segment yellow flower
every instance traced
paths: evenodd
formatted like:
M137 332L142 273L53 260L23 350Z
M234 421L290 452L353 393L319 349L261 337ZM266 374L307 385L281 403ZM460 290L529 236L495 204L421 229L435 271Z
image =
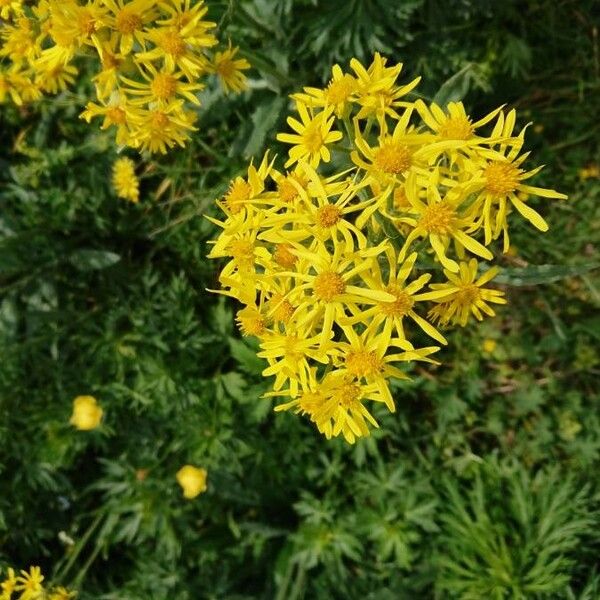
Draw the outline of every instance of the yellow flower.
M434 101L429 107L419 98L415 103L415 107L425 123L441 140L452 140L460 143L454 147L465 150L481 144L489 144L489 138L477 136L475 131L494 119L501 111L502 107L497 108L481 119L473 123L471 119L467 114L462 102L448 102L446 114Z
M596 164L591 164L583 168L578 171L579 176L582 181L593 178L600 178L600 166Z
M431 288L435 291L421 295L425 299L430 299L440 303L438 309L431 314L432 319L437 320L443 325L450 322L464 327L472 314L479 321L483 320L483 315L496 316L494 311L488 303L507 304L502 291L484 288L483 286L494 278L498 272L497 266L491 268L478 278L478 265L476 259L472 259L468 262L460 262L458 274L443 270L449 282L442 284L432 284Z
M84 119L89 124L94 117L103 117L103 122L99 129L104 130L114 126L117 130L116 139L117 144L124 145L126 144L131 145L135 142L132 137L132 129L134 120L138 121L143 117L140 110L131 106L126 95L115 91L107 102L103 100L101 105L90 101L86 106L86 109L80 114L80 118Z
M483 340L482 345L482 349L485 354L492 354L496 348L497 344L496 340L489 338L487 338Z
M176 478L183 491L183 494L186 499L192 499L196 497L200 494L206 491L207 487L206 483L207 473L205 469L195 467L191 465L185 465L176 473Z
M8 568L6 577L0 584L0 589L2 593L0 595L0 600L10 600L12 593L16 590L17 581L14 569Z
M118 197L128 200L134 203L139 202L139 183L135 171L135 165L131 159L125 157L116 160L113 166L113 174L112 179L113 187Z
M491 260L493 256L491 252L479 242L467 234L465 230L472 226L472 219L462 216L460 208L466 194L457 186L442 198L438 189L439 172L432 172L426 192L426 203L420 199L416 178L413 173L408 179L405 186L406 196L415 216L397 218L399 222L411 225L413 229L405 240L400 256L400 260L404 259L405 254L416 239L420 237L427 237L431 246L442 265L451 272L458 272L459 266L456 261L448 257L447 251L451 239L461 247L487 260Z
M208 257L225 258L216 292L242 302L236 318L242 334L259 338L258 356L268 363L262 375L275 378L269 395L288 398L274 410L306 415L326 438L341 436L351 444L378 425L365 405L369 400L385 404L390 412L396 410L389 380L409 378L398 363L431 362L438 346L415 348L412 335L424 333L444 345L447 340L433 325L465 325L472 315L478 320L495 313L490 305L505 303L502 292L484 287L498 271L494 266L478 277L477 259L469 259L469 253L490 262L495 257L487 246L502 234L508 251L508 215L512 207L531 216L525 201L540 190L521 183L538 170L526 173L520 170L523 133L514 136L515 113L496 109L478 121L470 118L461 102L449 103L447 109L404 99L417 83L418 78L403 87L395 84L403 65L389 65L378 53L368 69L352 59L350 74L335 64L329 85L293 94L299 117L287 119L294 133L280 133L276 139L292 145L285 167L294 166L290 172L276 171L272 162L253 177L235 176L224 197L216 202L224 214L223 220L208 218L221 229ZM448 281L427 286L438 267L440 262ZM322 166L332 158L328 145L338 141L334 165ZM425 319L418 307L434 302ZM344 121L343 133L335 130L336 120ZM492 130L488 137L480 131L488 122Z
M96 399L91 396L77 396L73 402L73 413L69 422L79 430L85 431L92 430L98 427L102 419L103 414L103 410L98 404Z
M232 48L230 43L228 49L222 52L217 52L213 61L213 68L218 77L223 89L226 94L230 91L239 93L247 88L247 80L242 71L251 68L251 65L246 58L235 58L239 48Z
M132 115L131 141L129 145L151 153L159 152L166 155L167 150L177 146L184 147L190 132L196 130L193 124L196 115L184 109L182 100L175 100L161 107L155 106L149 109L144 109Z
M76 597L77 593L75 591L71 591L61 586L52 591L48 597L48 600L71 600Z
M156 17L156 12L157 4L156 0L132 0L128 2L124 0L103 0L105 5L108 9L108 13L105 18L107 24L116 35L112 37L118 41L119 52L123 55L127 55L132 51L135 41L139 42L140 47L145 48L145 41L143 33L144 27L153 21Z
M387 68L387 59L376 52L372 63L367 69L355 58L351 60L350 65L357 78L357 102L362 107L355 118L362 119L375 116L381 119L388 115L394 118L400 118L395 108L403 106L411 106L408 102L400 100L417 86L421 78L417 77L408 84L401 86L396 86L396 81L403 67L402 63Z
M312 167L317 167L320 162L329 162L331 157L327 144L331 144L342 139L342 133L338 131L330 131L336 118L332 115L333 107L327 108L312 117L304 104L297 103L297 109L302 122L289 116L286 123L296 132L295 134L281 133L277 135L277 140L294 145L289 151L289 159L285 164L286 168L300 160L306 160Z
M178 72L166 66L160 72L150 63L138 69L145 82L139 82L122 76L121 80L126 84L125 93L138 98L130 102L135 105L152 105L163 106L174 100L177 96L181 96L198 106L201 102L193 92L199 91L204 87L200 84L181 81L184 75L182 71Z
M35 82L41 90L47 93L56 94L66 89L74 83L78 71L76 67L67 64L63 65L61 64L49 69L41 69L37 71Z
M5 24L0 30L0 34L3 39L0 49L0 57L8 57L16 66L21 66L25 63L33 61L37 56L40 50L35 29L35 21L26 17L20 17L15 20L14 26Z
M407 281L413 270L418 256L416 252L412 253L405 261L399 261L396 251L390 246L386 247L387 268L384 277L378 263L373 261L372 267L363 274L363 279L371 289L384 291L393 295L395 299L390 302L381 302L358 315L348 319L343 323L352 325L359 323L378 329L383 322L385 331L390 333L393 327L399 340L406 340L404 321L405 317L409 318L415 323L428 335L440 343L446 345L447 341L434 327L417 313L414 309L416 303L423 300L419 292L431 278L430 274L424 274L407 284Z
M16 16L23 14L22 0L0 0L0 17L4 20L9 20L13 15Z
M480 191L472 209L479 217L476 227L484 227L486 246L493 239L497 239L504 230L505 240L504 251L508 250L507 217L509 203L525 218L538 229L544 232L548 230L547 222L532 208L519 197L518 193L557 199L567 199L566 195L553 190L527 185L523 182L537 174L543 167L538 167L526 172L521 166L528 156L528 152L519 156L524 140L525 129L523 129L512 144L501 144L498 150L491 148L481 152L481 161L472 167L474 169L470 191ZM512 109L506 117L501 112L490 138L508 138L512 135L516 119L516 112Z
M21 592L20 600L39 600L43 590L42 582L45 578L41 573L40 567L32 566L28 572L24 570L20 571L21 575L16 578L16 584L14 589Z
M304 93L298 93L291 96L296 101L312 108L321 108L333 106L335 111L336 116L341 117L346 113L350 103L354 99L358 86L358 82L356 78L349 74L343 72L340 66L336 64L332 69L332 78L325 89L309 87L304 87Z

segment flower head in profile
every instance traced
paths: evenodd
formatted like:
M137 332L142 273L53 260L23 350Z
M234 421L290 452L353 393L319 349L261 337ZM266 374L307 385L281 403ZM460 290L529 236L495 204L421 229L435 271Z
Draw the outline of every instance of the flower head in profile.
M103 415L103 411L94 396L77 396L73 402L73 410L70 423L79 430L84 431L93 430L99 426Z
M136 204L139 200L139 182L135 173L135 165L131 159L124 157L116 160L113 166L113 172L112 179L113 187L118 197L128 200Z
M205 469L196 467L191 465L185 465L176 473L176 478L183 491L183 494L186 499L192 499L206 491L207 487L206 482L207 476L207 472Z

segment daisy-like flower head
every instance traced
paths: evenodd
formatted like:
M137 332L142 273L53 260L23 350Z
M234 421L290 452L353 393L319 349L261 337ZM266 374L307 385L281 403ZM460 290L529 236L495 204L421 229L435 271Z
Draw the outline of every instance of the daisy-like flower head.
M395 299L390 302L380 302L355 316L349 318L346 323L350 325L361 323L367 326L372 322L372 327L377 329L383 324L383 329L389 337L394 329L398 340L407 340L404 324L404 319L410 319L423 331L438 342L445 345L447 341L433 326L416 312L415 307L418 302L423 302L422 290L431 278L431 274L425 273L413 280L408 281L414 269L418 254L414 252L401 262L396 252L392 246L388 246L385 252L386 264L384 269L380 268L378 261L373 261L372 268L366 271L362 277L371 289L384 291L393 295Z
M156 106L142 110L132 115L131 139L130 144L143 151L166 154L168 150L177 146L184 147L191 131L197 130L193 124L195 120L195 115L185 110L182 100L174 100L162 106Z
M400 63L391 67L387 67L387 59L376 52L372 63L367 69L356 59L351 59L350 66L355 73L358 81L357 88L357 103L362 107L355 118L363 119L373 116L381 119L388 115L398 120L399 116L395 109L402 106L407 107L411 104L400 99L405 96L417 86L421 78L417 77L408 84L401 86L396 86L396 81L404 65Z
M277 140L294 145L289 151L289 160L285 163L286 168L303 159L312 166L317 167L321 161L329 162L331 158L330 152L326 145L342 140L342 132L331 130L335 120L333 114L333 107L328 107L315 115L303 104L297 101L296 105L301 121L289 116L286 123L295 131L295 134L281 133L277 135Z
M431 313L431 318L443 325L450 323L456 324L464 327L472 314L479 321L483 320L484 315L492 317L496 315L490 304L506 304L503 292L483 287L497 275L498 267L492 267L478 277L478 264L476 259L472 259L468 262L461 262L458 274L444 269L444 272L449 282L440 284L435 283L430 286L433 291L423 294L423 298L435 301L439 304Z
M43 587L42 583L45 577L41 574L41 568L36 566L31 566L29 571L21 570L19 575L16 579L15 591L21 591L20 600L37 600L43 591Z
M217 52L213 60L213 70L218 77L223 90L226 94L232 91L238 93L244 91L247 87L247 80L243 71L251 68L251 65L247 59L243 58L236 58L239 49L231 46L231 41L228 48L221 52Z
M305 187L292 178L291 185L295 189L297 201L288 204L289 210L279 213L269 213L262 224L263 232L258 236L262 239L277 243L300 242L310 237L323 242L334 237L344 240L348 249L353 250L356 244L360 248L365 248L367 244L366 236L349 220L352 214L362 211L375 202L374 197L363 201L358 196L359 189L366 187L366 182L357 184L348 178L339 183L323 181L316 171L305 163L301 163L302 172L306 174Z
M103 0L104 4L108 9L105 19L107 25L114 32L120 54L126 55L132 51L136 40L141 48L145 48L145 39L143 29L157 18L157 0Z
M131 104L140 106L149 105L165 106L179 97L199 106L200 102L195 93L203 88L201 84L182 81L184 75L182 71L175 71L173 67L165 66L159 71L150 62L143 66L139 65L139 72L144 81L137 81L121 75L121 80L125 84L124 92L132 97Z
M492 253L479 242L464 232L471 225L471 221L461 215L460 208L464 199L457 188L449 192L442 199L437 184L439 172L433 173L427 189L426 203L419 198L415 176L408 179L405 187L407 196L415 216L402 217L397 220L411 225L413 229L406 239L400 257L402 261L413 241L420 237L426 237L437 257L444 267L453 272L458 272L459 268L458 263L447 255L448 245L452 240L462 248L488 260L493 258Z
M567 199L566 195L553 190L528 185L524 182L536 175L542 168L541 166L528 171L521 168L529 153L520 154L524 141L525 128L523 129L512 143L500 143L497 148L494 147L480 151L480 161L475 167L476 171L473 175L474 182L480 190L474 207L479 213L478 226L483 227L485 234L485 243L489 244L492 239L497 239L501 233L505 231L505 251L507 250L508 242L506 218L508 211L509 203L526 219L539 230L543 232L548 231L548 225L541 215L519 197L519 193L534 196L556 199ZM513 110L505 117L501 113L491 138L498 137L506 138L512 135L517 113Z
M343 117L353 100L358 89L358 80L350 74L343 72L340 66L336 64L332 69L332 78L325 89L309 87L305 87L303 93L298 93L291 96L294 100L312 108L323 108L332 106L337 117Z

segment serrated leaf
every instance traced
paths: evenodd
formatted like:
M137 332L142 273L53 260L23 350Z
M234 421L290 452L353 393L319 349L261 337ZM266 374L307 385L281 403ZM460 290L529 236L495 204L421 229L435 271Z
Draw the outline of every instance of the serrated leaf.
M515 286L525 286L545 284L560 280L569 277L581 275L595 269L600 268L600 263L590 263L582 265L531 265L521 268L509 268L505 269L493 280L498 283Z
M69 261L78 269L82 271L97 270L101 270L109 267L115 264L121 260L121 257L117 254L113 252L101 250L87 250L79 250L71 254Z

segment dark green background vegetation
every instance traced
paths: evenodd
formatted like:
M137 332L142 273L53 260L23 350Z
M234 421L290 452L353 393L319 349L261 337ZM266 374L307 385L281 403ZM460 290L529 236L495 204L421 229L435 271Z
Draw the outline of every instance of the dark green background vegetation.
M76 118L90 94L90 83L82 80L75 90L26 109L0 108L0 563L21 568L38 563L49 578L80 588L80 599L127 600L355 598L368 599L501 599L544 598L594 600L600 598L600 405L599 394L600 287L596 270L600 232L600 178L580 180L579 169L599 162L600 42L593 0L486 1L472 0L234 0L209 3L209 15L255 65L250 92L225 99L215 88L204 91L199 132L187 148L150 162L136 158L142 178L142 201L136 206L117 199L110 189L110 168L116 155L112 139ZM534 122L526 137L535 162L548 165L536 182L569 194L569 201L537 201L552 230L543 236L517 218L513 220L515 254L500 259L507 270L542 264L566 267L524 272L527 278L506 287L509 303L494 320L451 333L439 367L416 367L412 381L396 388L397 414L375 413L383 428L351 448L341 440L326 442L308 422L288 414L273 415L270 401L258 399L267 386L250 343L241 340L233 325L234 304L204 291L215 286L218 264L205 259L215 228L200 215L217 213L213 202L252 157L270 147L289 107L286 95L304 85L324 85L333 61L345 66L353 55L368 63L375 49L404 64L405 77L422 74L421 95L442 100L462 98L473 116L505 103L517 108L520 126ZM102 428L80 433L68 425L73 397L93 393L106 410ZM208 468L208 493L185 502L173 475L186 462ZM497 340L493 353L482 352L483 339Z

